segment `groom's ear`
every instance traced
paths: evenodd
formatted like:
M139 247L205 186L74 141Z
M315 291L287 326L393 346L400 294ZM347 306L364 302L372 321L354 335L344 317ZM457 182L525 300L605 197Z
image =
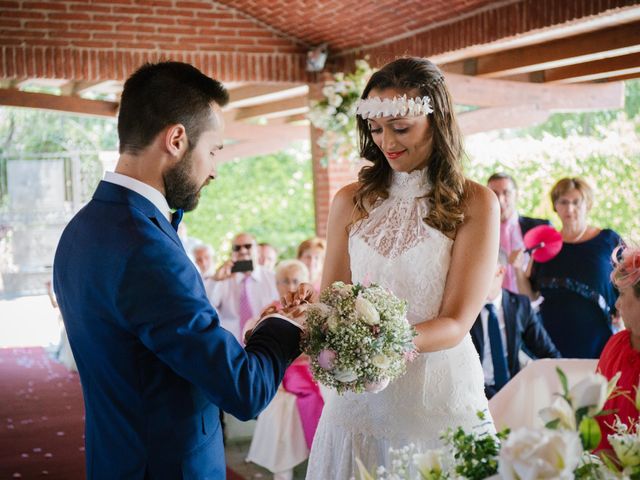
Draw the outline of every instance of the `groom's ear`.
M164 146L167 152L172 156L178 159L182 158L183 154L188 148L188 140L185 127L181 124L175 124L166 128L164 132Z

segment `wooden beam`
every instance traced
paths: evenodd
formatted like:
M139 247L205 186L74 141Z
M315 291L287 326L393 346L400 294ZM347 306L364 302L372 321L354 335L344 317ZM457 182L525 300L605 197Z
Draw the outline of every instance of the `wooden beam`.
M448 73L445 72L446 81L455 103L466 105L474 105L482 107L490 107L528 105L535 105L542 110L571 111L613 109L622 108L624 101L624 85L620 83L587 84L579 85L562 85L520 82L514 81L482 78Z
M634 53L632 54L609 58L601 60L552 69L541 72L546 83L566 83L597 80L623 75L636 72L640 69L640 53Z
M249 124L241 122L235 122L228 125L225 132L225 137L235 141L227 146L220 152L220 158L222 162L229 161L234 159L266 154L282 150L290 146L293 141L309 140L309 127L305 125L294 125L283 123L261 125Z
M235 118L236 121L255 117L270 115L282 112L287 112L293 110L299 110L308 108L308 98L306 94L305 96L294 97L281 100L238 109Z
M275 93L293 88L299 86L299 84L289 83L261 83L259 84L248 84L239 86L228 90L230 98L229 103L237 102L241 100Z
M507 76L563 66L633 53L640 52L640 22L636 21L630 23L538 44L498 52L476 58L475 75L493 78ZM470 62L466 60L441 66L445 70L459 71L464 68L464 62Z
M634 73L606 78L598 81L602 82L622 82L628 80L632 80L640 78L640 72L638 72Z
M0 89L0 105L31 108L36 108L60 111L87 115L113 118L117 115L118 104L114 102L88 100L77 97L61 96L40 93L24 92L17 90Z
M511 128L522 128L543 122L548 118L551 112L543 110L531 105L523 105L516 107L505 107L485 108L458 115L458 120L461 130L464 135L469 135L477 133L500 129Z

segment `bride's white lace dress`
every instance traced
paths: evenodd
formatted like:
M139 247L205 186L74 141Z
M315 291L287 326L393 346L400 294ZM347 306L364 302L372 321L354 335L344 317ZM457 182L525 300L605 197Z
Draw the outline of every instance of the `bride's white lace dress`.
M390 464L388 452L390 447L397 448L413 443L424 450L443 446L439 434L449 427L463 426L469 431L480 424L475 412L488 410L483 385L483 374L479 357L468 334L460 344L450 349L421 355L408 365L406 374L393 382L381 393L347 394L340 396L333 392L328 397L313 444L307 471L307 480L348 479L357 475L355 457L359 458L370 471L374 472L377 466ZM428 188L426 170L394 174L388 199L378 202L367 218L352 227L349 242L352 282L374 282L386 287L408 302L408 319L413 324L434 318L439 313L450 260L453 241L440 232L426 225L423 220L428 209L424 196ZM490 423L483 428L492 430Z

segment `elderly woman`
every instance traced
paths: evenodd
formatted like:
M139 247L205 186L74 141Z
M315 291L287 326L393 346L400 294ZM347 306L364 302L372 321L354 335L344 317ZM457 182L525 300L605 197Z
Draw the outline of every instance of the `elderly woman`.
M563 244L560 253L547 263L533 263L528 284L530 298L535 299L541 295L545 298L540 308L544 326L564 358L599 358L603 348L612 333L612 321L615 316L615 303L618 295L610 280L612 266L610 261L612 252L621 242L620 236L612 230L599 228L588 224L587 215L593 204L593 191L586 181L580 178L563 178L556 183L550 192L554 210L561 219Z
M320 284L322 277L326 246L326 240L317 237L313 237L303 241L298 247L297 254L297 259L306 265L309 271L310 278L310 282L319 293L320 289Z
M610 379L620 372L620 376L617 386L626 394L616 396L608 400L604 406L604 410L617 412L604 416L597 417L602 433L602 440L598 449L609 448L608 434L613 433L610 426L614 423L614 417L617 416L621 422L629 426L638 419L638 411L632 399L635 398L635 389L640 387L640 247L626 248L618 258L617 250L613 256L615 268L611 276L611 280L620 292L616 305L625 325L626 329L611 337L605 346L597 367L598 371Z

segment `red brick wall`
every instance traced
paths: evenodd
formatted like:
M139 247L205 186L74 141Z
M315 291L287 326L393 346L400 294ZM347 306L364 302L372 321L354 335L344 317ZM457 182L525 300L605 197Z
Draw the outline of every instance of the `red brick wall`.
M542 31L546 28L585 19L607 12L611 12L638 5L638 0L519 0L485 7L460 18L435 24L414 35L392 41L339 52L331 60L330 68L335 71L342 71L352 68L354 60L369 55L371 65L380 66L400 56L411 55L431 57L477 45L481 45L505 39L512 38L534 31Z
M305 81L305 47L271 28L232 8L208 1L154 0L0 0L0 78L19 79L32 77L77 80L124 80L143 62L171 59L192 63L208 74L224 81Z

